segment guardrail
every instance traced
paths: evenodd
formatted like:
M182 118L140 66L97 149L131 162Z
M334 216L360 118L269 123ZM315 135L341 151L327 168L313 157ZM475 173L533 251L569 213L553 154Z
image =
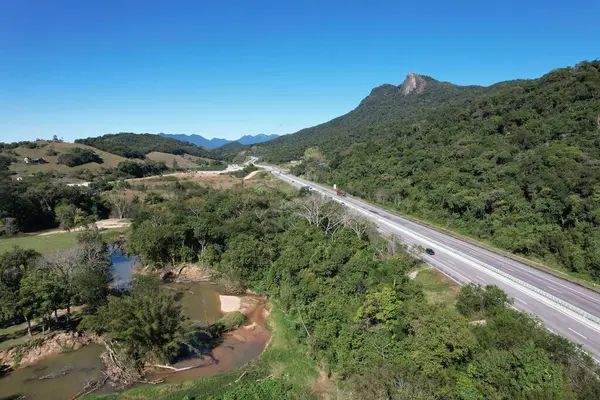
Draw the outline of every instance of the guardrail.
M483 265L483 267L488 269L530 290L544 297L581 316L593 322L598 325L600 325L600 318L581 309L539 288L519 279L496 268L488 265Z

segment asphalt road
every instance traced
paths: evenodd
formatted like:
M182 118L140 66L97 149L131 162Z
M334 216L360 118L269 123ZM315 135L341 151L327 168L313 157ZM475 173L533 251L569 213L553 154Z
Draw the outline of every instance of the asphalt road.
M310 185L313 189L341 203L374 222L382 232L399 236L407 245L418 245L435 250L435 256L423 255L426 262L463 284L472 282L484 285L495 285L504 290L514 301L514 308L538 316L549 330L581 344L600 363L600 294L526 265L403 218L353 197L338 197L333 190L293 176L278 172L274 167L262 166L276 174L282 180L297 187Z

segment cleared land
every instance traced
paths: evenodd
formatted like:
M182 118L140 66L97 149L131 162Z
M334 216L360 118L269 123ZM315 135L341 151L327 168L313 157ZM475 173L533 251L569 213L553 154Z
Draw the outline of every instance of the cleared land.
M147 158L153 161L160 162L164 162L169 168L173 168L173 162L176 161L179 168L199 168L197 161L203 160L209 162L210 160L186 154L182 156L180 155L175 155L167 153L159 152L151 152L146 155Z
M53 142L45 141L37 141L38 148L32 149L22 147L18 147L13 150L17 155L17 157L5 151L1 154L17 158L17 163L9 168L19 174L27 175L37 172L48 172L52 170L65 173L87 169L92 171L97 170L103 167L106 168L116 167L118 163L125 160L125 158L109 153L105 152L89 146L81 144ZM77 147L84 148L94 151L103 159L104 163L100 164L96 163L90 163L74 167L70 167L57 163L58 155L68 150ZM49 164L27 164L23 161L25 157L34 158L44 158L48 160ZM54 156L45 155L49 149L54 149L58 154Z

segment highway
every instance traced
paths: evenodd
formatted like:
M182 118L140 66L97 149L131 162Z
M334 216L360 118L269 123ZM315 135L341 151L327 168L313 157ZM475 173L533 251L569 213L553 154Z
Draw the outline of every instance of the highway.
M434 250L434 255L422 255L426 262L462 284L475 283L486 285L495 285L503 290L512 298L516 309L538 316L549 330L580 344L600 363L600 294L555 276L533 268L498 254L411 221L353 197L339 197L333 190L306 180L281 172L275 167L260 165L285 182L299 188L309 185L316 191L350 208L376 224L381 232L395 235L408 245L417 245Z

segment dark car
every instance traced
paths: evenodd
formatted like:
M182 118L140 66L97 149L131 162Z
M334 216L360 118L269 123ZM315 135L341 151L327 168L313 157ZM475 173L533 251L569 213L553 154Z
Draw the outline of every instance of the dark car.
M434 250L430 248L426 248L425 251L428 255L435 255L435 254Z

